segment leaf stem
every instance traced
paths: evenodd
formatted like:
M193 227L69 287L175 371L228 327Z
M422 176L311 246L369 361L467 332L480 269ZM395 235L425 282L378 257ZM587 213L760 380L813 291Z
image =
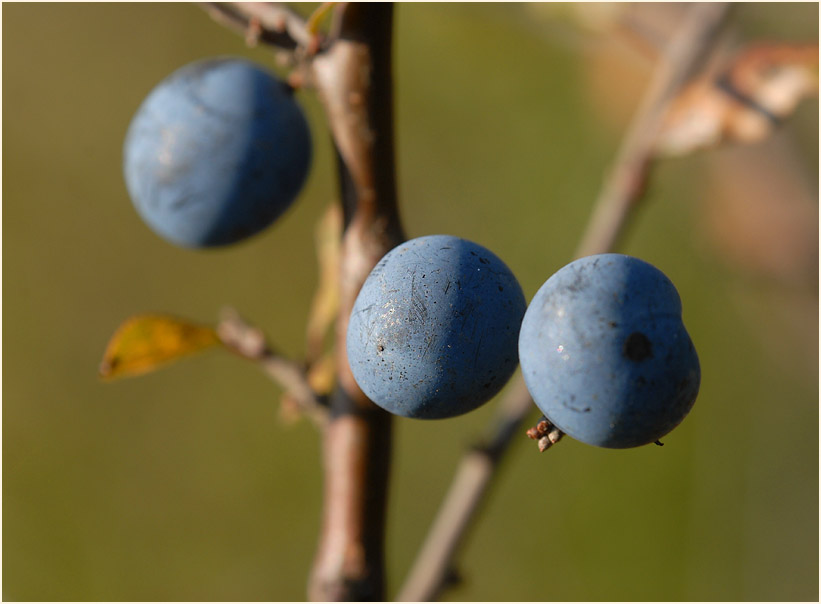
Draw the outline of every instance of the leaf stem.
M305 369L302 365L275 352L259 329L250 325L232 308L227 308L222 311L216 331L222 343L230 350L246 359L256 362L259 366L271 379L280 384L296 403L300 412L309 417L319 426L326 424L328 415L327 404L310 386Z

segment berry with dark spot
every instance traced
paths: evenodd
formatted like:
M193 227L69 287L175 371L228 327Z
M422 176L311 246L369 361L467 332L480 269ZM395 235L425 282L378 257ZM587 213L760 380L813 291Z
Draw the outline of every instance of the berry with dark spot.
M611 448L627 448L653 443L676 427L692 409L700 384L700 366L694 346L682 322L680 298L672 282L657 268L641 260L621 254L604 254L578 259L552 275L534 297L525 315L520 333L519 352L523 374L531 395L548 420L570 436L588 444Z

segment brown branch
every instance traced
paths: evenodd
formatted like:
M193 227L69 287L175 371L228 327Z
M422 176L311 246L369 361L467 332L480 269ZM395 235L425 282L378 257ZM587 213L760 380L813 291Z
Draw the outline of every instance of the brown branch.
M605 252L614 249L627 221L643 192L654 155L654 148L669 104L703 58L706 50L710 47L725 19L729 8L728 3L702 3L693 4L680 27L668 44L662 55L645 94L620 148L612 169L595 203L591 219L576 251L576 258Z
M282 386L285 391L296 404L301 413L311 418L317 425L322 426L327 422L328 411L326 402L316 394L309 384L305 369L302 365L275 352L267 342L261 331L244 321L234 309L227 308L222 311L216 330L218 337L227 348L246 359L253 361L273 380Z
M307 58L300 73L291 74L290 81L303 84L307 81L316 89L324 105L337 157L344 225L339 262L339 307L336 328L335 356L338 385L330 400L330 418L323 433L325 484L324 512L319 545L308 586L309 598L316 600L384 600L384 548L385 514L391 446L391 416L377 407L358 389L348 365L345 343L348 320L356 295L370 271L385 253L403 241L396 196L393 138L392 27L393 5L382 3L331 3L323 5L310 27L303 19L279 3L208 3L203 6L218 22L240 33L289 51L296 60ZM333 4L335 20L326 46L320 47L316 25L329 4ZM281 375L282 366L267 366Z
M656 136L667 106L714 41L728 10L727 4L694 4L681 26L669 43L617 158L613 171L604 186L577 253L577 257L606 252L613 249L643 191L642 185L649 169ZM500 415L491 425L494 432L490 446L474 448L465 454L444 501L399 595L399 601L430 601L436 599L446 586L452 562L465 538L496 475L499 464L510 445L512 434L517 433L535 407L519 373L501 404ZM548 431L546 443L540 438L540 448L561 439L561 431Z
M524 421L535 408L523 380L516 380L508 389L491 424L492 434L487 443L472 448L463 456L450 487L404 584L397 597L397 601L418 601L425 602L435 600L448 583L454 558L475 521L500 463L514 436L521 433Z
M393 127L391 56L393 6L389 4L341 3L335 7L334 43L312 61L314 82L327 115L337 155L344 227L340 260L340 292L335 345L338 386L331 400L331 419L323 435L325 486L323 518L319 544L307 591L311 600L384 600L384 549L385 515L391 447L391 417L368 400L355 383L348 364L345 343L348 320L355 299L367 275L384 254L403 240L396 199Z
M225 3L210 2L198 4L218 23L243 35L248 39L250 31L254 42L259 42L287 50L293 50L300 46L307 47L311 42L312 36L303 18L283 3L251 2L243 2Z

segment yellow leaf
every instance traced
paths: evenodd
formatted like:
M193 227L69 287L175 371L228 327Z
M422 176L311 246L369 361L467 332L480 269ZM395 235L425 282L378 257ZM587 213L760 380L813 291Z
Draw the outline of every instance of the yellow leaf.
M109 342L99 369L100 378L112 379L143 374L182 357L204 350L220 343L214 328L195 324L188 321L165 315L136 315L123 322Z
M309 384L314 391L321 395L329 395L333 389L336 382L336 375L335 356L331 350L319 358L309 367L307 376Z
M322 355L324 342L326 335L335 321L339 306L339 262L343 224L343 216L339 203L331 203L316 226L315 236L319 269L319 283L315 293L306 328L307 352L307 362L310 366Z

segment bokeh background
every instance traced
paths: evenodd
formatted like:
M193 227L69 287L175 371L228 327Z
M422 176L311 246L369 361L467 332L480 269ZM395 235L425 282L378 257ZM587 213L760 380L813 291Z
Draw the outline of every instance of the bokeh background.
M173 248L144 226L129 202L121 173L121 146L129 120L152 87L179 66L212 55L240 54L277 68L268 49L250 48L191 4L4 4L3 10L3 600L302 600L317 539L321 497L320 443L310 422L281 422L278 387L243 360L215 350L141 378L102 384L96 372L109 336L126 316L158 310L212 323L223 305L234 305L295 359L304 352L304 327L316 279L313 226L335 194L334 167L320 105L310 92L298 93L311 121L316 150L310 181L293 209L264 235L230 249L202 252ZM621 249L662 267L680 289L686 324L700 353L704 379L694 412L659 446L609 452L567 439L543 455L524 436L516 443L458 563L463 582L444 596L455 600L818 600L818 102L806 100L770 140L750 146L731 145L661 162ZM614 24L622 5L441 4L400 4L396 12L397 133L401 208L409 236L444 233L470 238L497 252L518 275L529 300L547 277L570 259L605 174L652 69L652 54L624 41ZM388 539L389 594L396 593L464 451L485 432L494 415L492 403L468 416L441 422L397 421ZM818 41L818 4L737 4L732 18L735 41Z

